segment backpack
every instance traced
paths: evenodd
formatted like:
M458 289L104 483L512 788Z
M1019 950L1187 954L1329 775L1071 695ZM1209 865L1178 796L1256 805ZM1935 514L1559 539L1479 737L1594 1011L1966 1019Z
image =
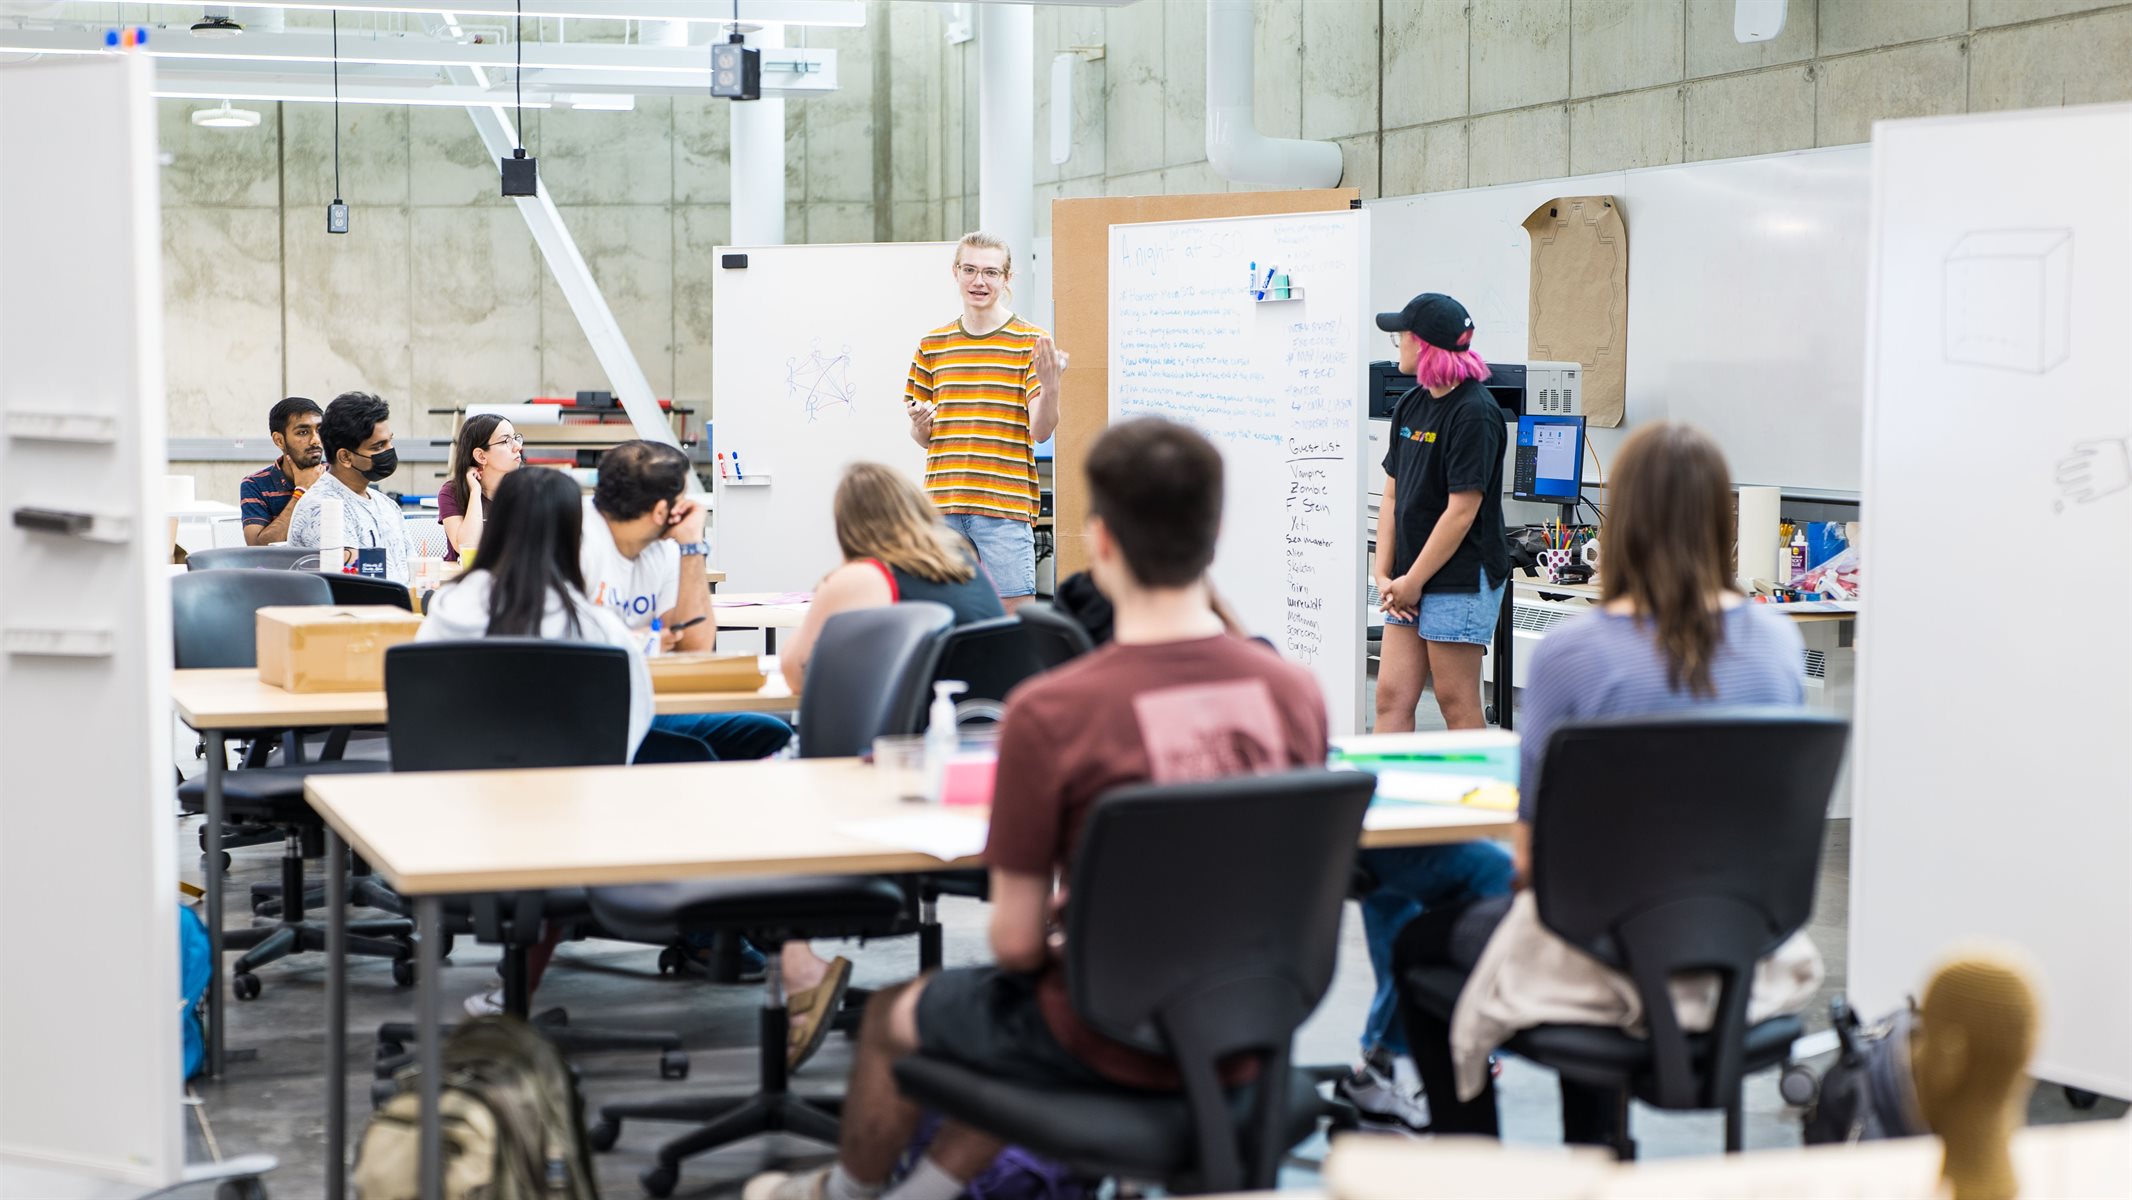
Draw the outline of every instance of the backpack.
M1003 1148L990 1166L966 1183L963 1195L970 1200L1084 1200L1092 1194L1083 1181L1064 1165L1039 1156L1017 1145ZM941 1127L942 1117L928 1110L891 1176L892 1183L901 1181L917 1166Z
M440 1104L444 1157L444 1195L450 1200L596 1200L597 1194L575 1079L559 1051L528 1024L513 1016L474 1018L459 1026L442 1048L443 1075ZM414 1200L420 1194L419 1068L408 1067L396 1075L397 1090L370 1119L359 1147L352 1177L361 1200Z
M1910 1066L1911 1008L1900 1009L1870 1026L1864 1025L1839 994L1830 1001L1831 1019L1841 1047L1836 1060L1817 1082L1804 1068L1793 1068L1804 1086L1785 1083L1786 1099L1793 1099L1793 1090L1809 1092L1793 1102L1805 1101L1802 1137L1806 1144L1845 1143L1917 1136L1929 1133L1920 1111Z
M199 1073L204 1062L205 1042L200 1010L210 980L211 968L210 941L204 921L192 907L181 904L179 908L181 1057L183 1078L190 1079Z

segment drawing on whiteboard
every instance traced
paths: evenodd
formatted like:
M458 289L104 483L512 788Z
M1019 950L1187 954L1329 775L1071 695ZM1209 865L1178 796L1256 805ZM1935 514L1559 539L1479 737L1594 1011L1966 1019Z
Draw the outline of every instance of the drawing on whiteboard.
M787 358L787 383L789 397L803 404L809 422L817 420L830 408L841 406L850 411L857 395L850 378L851 348L846 344L835 354L825 354L818 341L812 345L806 358Z
M2068 500L2084 504L2132 489L2132 437L2081 440L2057 465L2056 482L2063 496L2054 503L2054 511L2063 512Z
M2060 364L2069 356L2073 234L2069 228L1970 231L1957 240L1943 260L1944 320L1943 360L1950 364L1975 365L2043 375Z

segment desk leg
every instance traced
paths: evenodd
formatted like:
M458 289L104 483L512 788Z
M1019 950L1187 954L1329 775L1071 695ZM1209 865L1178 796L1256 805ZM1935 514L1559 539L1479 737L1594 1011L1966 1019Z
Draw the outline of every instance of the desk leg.
M1515 699L1514 670L1514 604L1516 589L1514 580L1506 580L1495 637L1492 692L1498 727L1506 731L1513 730L1513 711Z
M325 1197L329 1200L344 1200L346 1179L346 1019L347 851L338 833L328 826L325 837L327 930L326 1033L326 1132L328 1153Z
M777 654L777 629L770 627L765 627L763 631L766 655L773 656Z
M433 894L416 898L418 1022L417 1029L420 1100L420 1200L443 1200L443 1171L441 1137L441 1088L440 945L442 934L441 900Z
M225 1010L223 948L224 899L223 830L225 800L223 791L226 768L225 734L218 730L205 731L207 758L206 767L205 866L206 922L210 946L210 975L207 987L208 1008L206 1074L213 1079L223 1077L225 1066Z

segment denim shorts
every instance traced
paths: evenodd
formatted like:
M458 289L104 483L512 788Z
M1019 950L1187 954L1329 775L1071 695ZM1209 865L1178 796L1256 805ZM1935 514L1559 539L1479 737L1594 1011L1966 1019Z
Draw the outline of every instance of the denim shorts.
M1506 580L1475 592L1423 593L1417 621L1385 614L1386 626L1415 627L1423 641L1446 643L1465 643L1486 646L1492 641L1498 622Z
M950 529L968 538L976 548L980 561L997 593L1003 598L1025 597L1035 594L1035 574L1033 527L1030 522L998 517L962 514L946 514L943 519Z

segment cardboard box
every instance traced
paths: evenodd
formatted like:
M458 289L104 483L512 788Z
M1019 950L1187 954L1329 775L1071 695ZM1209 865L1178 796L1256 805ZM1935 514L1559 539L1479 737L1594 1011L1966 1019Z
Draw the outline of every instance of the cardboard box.
M655 693L684 693L756 691L763 687L767 679L759 658L753 655L719 655L707 653L660 654L648 660Z
M259 675L262 681L298 693L371 691L383 689L384 652L392 646L411 641L422 623L419 616L393 606L278 606L258 609L256 621L256 644Z

